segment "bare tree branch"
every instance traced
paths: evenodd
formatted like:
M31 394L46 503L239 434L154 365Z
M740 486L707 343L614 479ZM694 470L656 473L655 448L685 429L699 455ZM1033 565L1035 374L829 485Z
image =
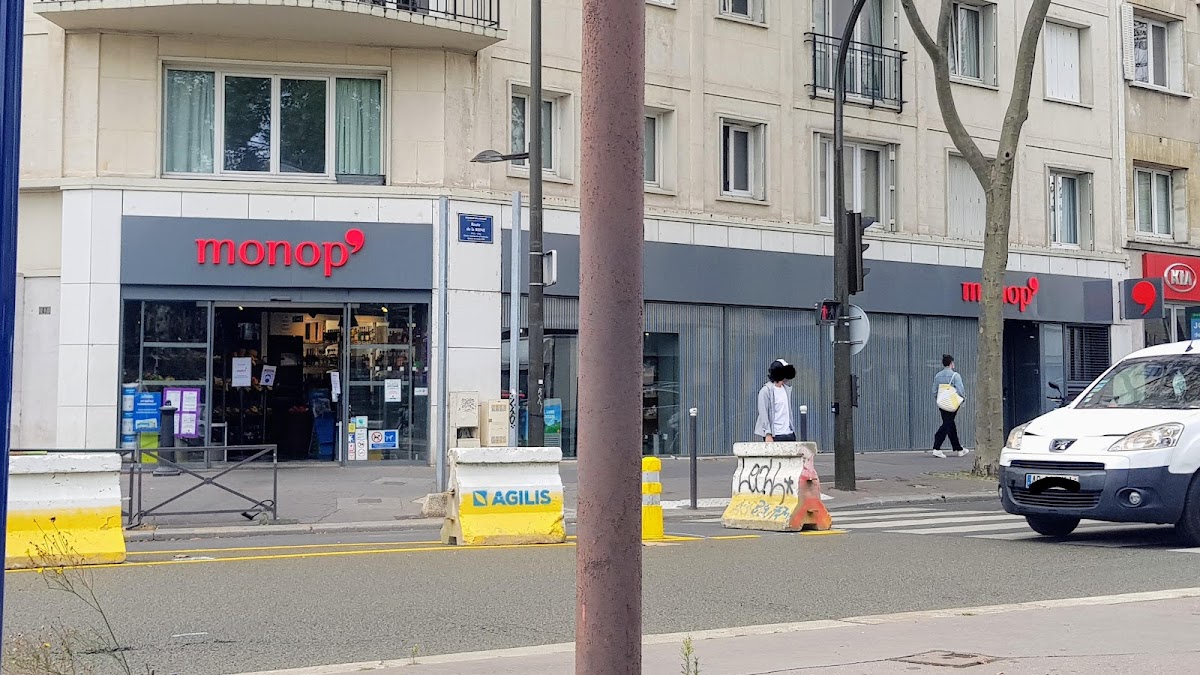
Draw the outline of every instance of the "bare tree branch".
M950 76L948 53L951 21L953 17L953 0L942 0L938 24L936 41L929 33L922 20L913 0L902 0L903 8L919 42L928 54L933 64L935 73L934 79L937 97L943 120L951 139L971 167L983 186L990 184L991 161L985 157L963 123L955 105Z
M1034 0L1026 20L1016 58L1014 85L1002 129L998 155L1002 161L1010 161L1015 157L1021 132L1029 113L1029 100L1038 43L1041 35L1051 0Z

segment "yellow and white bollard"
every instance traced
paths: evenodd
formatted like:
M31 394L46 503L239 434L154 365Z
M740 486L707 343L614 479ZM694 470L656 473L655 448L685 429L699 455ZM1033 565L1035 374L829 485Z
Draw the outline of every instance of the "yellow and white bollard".
M662 486L660 480L661 460L655 457L643 457L642 465L642 541L649 541L663 540L664 536L663 510L661 502Z

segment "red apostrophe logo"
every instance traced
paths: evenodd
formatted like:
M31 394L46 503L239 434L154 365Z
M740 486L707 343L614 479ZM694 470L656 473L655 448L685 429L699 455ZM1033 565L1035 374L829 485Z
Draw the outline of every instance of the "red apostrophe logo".
M1130 296L1134 303L1143 307L1141 314L1143 316L1149 313L1155 306L1157 299L1157 290L1154 284L1149 281L1142 280L1134 284L1130 292Z
M344 241L322 242L303 241L294 245L290 242L270 240L266 241L248 240L237 243L230 239L198 238L196 242L198 264L231 265L238 263L249 266L264 264L268 266L291 266L294 262L303 267L315 267L323 264L324 277L331 277L333 269L345 266L352 255L360 251L365 244L365 236L361 229L353 228L345 232Z
M1166 286L1172 290L1179 293L1188 293L1197 287L1197 273L1188 265L1181 262L1177 262L1168 266L1163 273L1163 279Z

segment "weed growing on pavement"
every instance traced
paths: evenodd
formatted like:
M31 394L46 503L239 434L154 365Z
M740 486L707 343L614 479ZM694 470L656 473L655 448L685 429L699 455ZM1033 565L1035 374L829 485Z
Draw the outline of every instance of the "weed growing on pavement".
M410 665L418 665L418 658L420 651L420 644L414 644L410 649Z
M700 675L700 669L698 657L694 653L693 643L690 636L684 639L680 653L683 663L681 675Z
M123 675L134 675L135 671L125 655L129 649L120 642L110 619L97 593L92 572L84 567L84 560L66 535L56 528L49 532L43 530L43 544L35 544L30 561L51 591L65 593L81 601L99 620L99 626L91 626L85 633L57 624L42 629L42 636L17 635L9 640L2 671L3 675L90 675L97 670L90 664L97 659L110 662L115 671ZM141 673L154 675L154 671L147 666ZM101 672L114 672L103 668Z

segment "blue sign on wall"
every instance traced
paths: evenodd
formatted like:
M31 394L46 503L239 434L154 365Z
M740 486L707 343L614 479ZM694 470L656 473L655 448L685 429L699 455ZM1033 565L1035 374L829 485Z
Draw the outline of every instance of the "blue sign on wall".
M162 405L162 392L140 392L135 395L134 400L133 420L135 433L157 433L160 429L160 409Z
M493 243L493 217L484 215L459 214L459 241L474 243Z

